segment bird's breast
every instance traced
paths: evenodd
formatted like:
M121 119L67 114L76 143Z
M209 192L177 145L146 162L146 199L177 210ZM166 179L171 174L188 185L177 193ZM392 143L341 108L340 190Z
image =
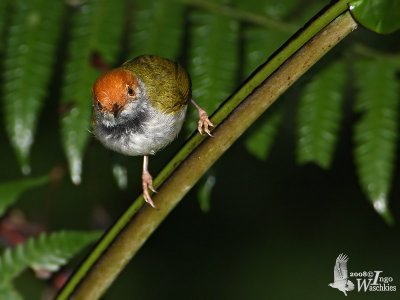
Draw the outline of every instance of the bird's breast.
M122 121L110 126L100 122L96 122L94 129L94 134L107 148L123 154L133 156L154 154L174 140L182 128L186 113L186 106L174 114L169 114L163 113L150 106L145 109L141 108L137 109L131 116L122 118Z

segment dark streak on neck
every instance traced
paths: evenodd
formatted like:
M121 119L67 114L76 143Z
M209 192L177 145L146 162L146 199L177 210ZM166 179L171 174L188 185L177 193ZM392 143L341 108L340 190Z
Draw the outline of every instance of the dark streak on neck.
M111 135L116 139L126 134L133 133L144 134L143 122L147 121L149 115L144 112L138 111L135 115L128 119L114 126L106 126L103 124L99 124L98 129L101 132L106 135Z

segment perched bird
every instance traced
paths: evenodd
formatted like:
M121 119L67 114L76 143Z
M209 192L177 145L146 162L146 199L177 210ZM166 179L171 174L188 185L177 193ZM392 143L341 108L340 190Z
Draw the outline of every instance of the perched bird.
M349 280L348 279L348 273L347 266L348 258L345 254L341 254L337 257L336 262L334 268L334 283L329 284L332 288L336 288L341 291L347 296L347 291L351 291L354 290L354 284Z
M211 136L209 128L214 126L210 121L206 112L197 105L191 97L191 82L188 73L178 64L167 59L156 56L141 56L126 62L121 66L105 73L96 80L92 88L93 100L93 133L105 147L125 155L136 156L143 156L142 186L144 198L151 206L156 207L148 190L155 191L152 185L152 177L148 170L149 155L153 155L176 138L182 127L185 117L188 103L192 102L199 114L198 130L201 134L206 133Z

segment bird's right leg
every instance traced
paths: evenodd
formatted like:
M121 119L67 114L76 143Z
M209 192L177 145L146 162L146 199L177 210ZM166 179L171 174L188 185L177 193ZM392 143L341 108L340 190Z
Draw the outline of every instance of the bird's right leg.
M204 110L192 99L191 98L191 102L198 112L199 117L198 126L198 130L201 135L203 135L204 132L208 134L209 136L213 136L211 135L209 127L214 127L214 124L209 120L208 115L205 110Z
M150 195L149 190L149 189L154 192L156 192L152 184L152 177L148 170L148 166L149 156L145 154L143 161L142 181L142 185L143 191L144 200L148 203L154 208L156 208L156 207Z

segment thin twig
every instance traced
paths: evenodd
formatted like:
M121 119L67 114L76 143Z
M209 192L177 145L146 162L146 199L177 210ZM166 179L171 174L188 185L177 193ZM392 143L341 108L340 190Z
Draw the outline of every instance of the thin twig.
M243 10L227 5L205 0L176 0L188 5L205 10L212 13L217 14L223 15L234 18L241 21L279 31L284 32L291 34L298 29L298 25L266 17L266 16L248 11Z

